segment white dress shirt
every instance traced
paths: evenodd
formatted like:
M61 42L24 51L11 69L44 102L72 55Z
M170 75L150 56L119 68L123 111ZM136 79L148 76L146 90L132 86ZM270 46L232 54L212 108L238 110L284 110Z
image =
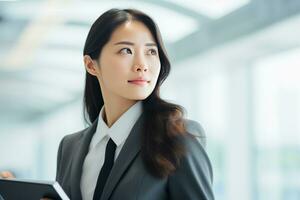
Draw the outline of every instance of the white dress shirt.
M103 164L104 164L106 144L111 137L116 145L115 157L114 160L117 158L129 134L135 123L142 113L142 103L143 102L139 101L128 109L113 125L109 128L102 118L103 114L103 106L99 114L97 129L91 140L89 147L89 151L86 156L83 165L80 187L83 200L92 200L98 177Z

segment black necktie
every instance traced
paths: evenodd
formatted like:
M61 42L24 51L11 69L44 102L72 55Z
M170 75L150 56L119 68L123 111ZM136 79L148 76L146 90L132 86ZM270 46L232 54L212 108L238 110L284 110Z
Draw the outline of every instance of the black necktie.
M111 138L110 138L106 146L105 156L105 160L98 177L97 182L94 193L93 200L99 200L103 191L103 189L114 163L114 158L116 147L116 145Z

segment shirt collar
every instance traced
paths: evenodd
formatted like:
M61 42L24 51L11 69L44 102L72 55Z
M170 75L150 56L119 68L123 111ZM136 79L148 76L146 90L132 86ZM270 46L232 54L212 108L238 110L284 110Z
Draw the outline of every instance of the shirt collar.
M127 138L129 134L135 123L138 119L142 113L142 103L143 102L139 101L138 102L131 106L126 112L122 114L116 122L109 128L103 119L104 105L101 109L99 114L98 121L97 129L91 142L91 146L89 147L93 148L106 136L110 137L115 143L118 146L122 144Z

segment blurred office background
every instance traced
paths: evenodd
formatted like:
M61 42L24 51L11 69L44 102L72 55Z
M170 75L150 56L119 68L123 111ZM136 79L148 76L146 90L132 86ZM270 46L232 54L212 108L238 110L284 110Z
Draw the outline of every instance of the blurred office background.
M160 28L172 62L173 69L162 90L162 96L169 100L183 105L187 111L187 117L199 121L205 129L207 136L207 151L214 167L214 189L217 200L300 200L300 0L158 0L120 1L38 0L0 1L0 171L10 169L20 178L50 180L55 178L57 148L60 140L65 135L83 129L82 100L85 73L82 57L83 46L89 29L93 21L102 13L112 7L124 8L131 7L143 10L155 19Z

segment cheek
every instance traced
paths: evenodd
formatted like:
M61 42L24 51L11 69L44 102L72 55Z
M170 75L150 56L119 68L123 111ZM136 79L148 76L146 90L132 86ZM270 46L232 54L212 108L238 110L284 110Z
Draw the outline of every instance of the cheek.
M122 59L117 56L110 56L108 59L107 58L103 64L106 68L106 71L111 73L115 73L115 76L117 76L128 69L131 63L131 60L127 59Z
M156 80L159 74L161 69L161 65L159 59L157 62L157 60L153 62L152 65L152 70L151 70L154 77L156 77Z
M130 68L129 69L130 63L127 61L118 59L114 58L116 59L107 60L107 62L105 63L103 63L103 69L102 73L103 77L103 81L106 86L106 87L110 88L114 87L113 88L122 86L127 81Z

